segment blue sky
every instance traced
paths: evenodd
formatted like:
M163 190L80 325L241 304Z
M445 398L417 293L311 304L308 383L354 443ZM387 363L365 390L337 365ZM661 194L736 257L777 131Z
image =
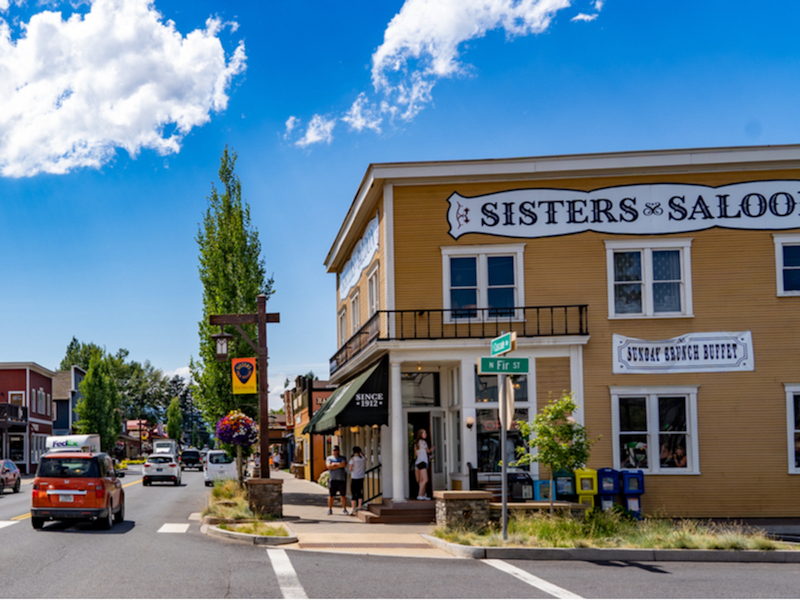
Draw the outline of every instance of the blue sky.
M786 0L760 7L744 1L648 2L625 0L461 0L250 2L108 0L61 2L0 0L0 271L3 340L0 361L31 361L55 369L72 337L114 350L126 347L134 360L147 361L166 372L182 372L197 353L202 291L198 279L196 234L226 143L239 154L237 168L276 291L267 309L281 313L281 323L268 326L271 392L280 392L284 379L312 370L325 379L330 356L335 352L335 277L324 272L324 259L368 165L373 162L468 159L674 148L797 143L800 57L796 36L800 4Z

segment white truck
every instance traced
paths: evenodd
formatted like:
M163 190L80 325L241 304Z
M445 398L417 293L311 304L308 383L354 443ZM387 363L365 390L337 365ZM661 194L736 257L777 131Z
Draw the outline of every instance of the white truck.
M175 440L167 439L157 439L152 442L153 449L152 453L155 454L172 454L177 459L180 455L178 444Z
M97 453L101 451L100 438L99 434L86 434L84 435L74 435L48 436L45 442L46 452L64 452L68 451L75 452L88 452Z

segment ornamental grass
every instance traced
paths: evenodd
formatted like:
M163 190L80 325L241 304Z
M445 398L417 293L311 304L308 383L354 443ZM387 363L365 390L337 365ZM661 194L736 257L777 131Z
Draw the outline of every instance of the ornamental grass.
M508 540L504 543L500 524L493 523L483 531L472 531L465 528L436 528L434 535L447 541L464 545L495 547L504 546L551 548L615 548L761 550L796 549L796 547L770 539L765 532L738 524L717 524L707 521L648 518L638 521L620 512L595 510L583 518L560 514L510 515L508 523Z

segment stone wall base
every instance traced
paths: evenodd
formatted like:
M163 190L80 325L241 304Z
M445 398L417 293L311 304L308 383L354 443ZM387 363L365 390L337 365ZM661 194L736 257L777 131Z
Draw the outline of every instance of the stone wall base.
M441 527L461 527L480 530L489 525L490 515L490 504L492 497L491 492L475 491L435 491L434 496L436 503L436 524Z
M283 514L283 504L282 493L283 479L249 478L246 482L248 491L249 503L251 510L258 515L282 518Z

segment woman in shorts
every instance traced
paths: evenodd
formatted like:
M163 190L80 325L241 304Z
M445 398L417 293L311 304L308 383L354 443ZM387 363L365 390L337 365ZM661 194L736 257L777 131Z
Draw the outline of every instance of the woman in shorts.
M426 494L428 481L429 453L433 451L434 447L427 444L427 433L424 429L420 429L417 433L416 440L414 445L416 458L415 463L415 477L418 484L418 493L417 500L431 500Z

